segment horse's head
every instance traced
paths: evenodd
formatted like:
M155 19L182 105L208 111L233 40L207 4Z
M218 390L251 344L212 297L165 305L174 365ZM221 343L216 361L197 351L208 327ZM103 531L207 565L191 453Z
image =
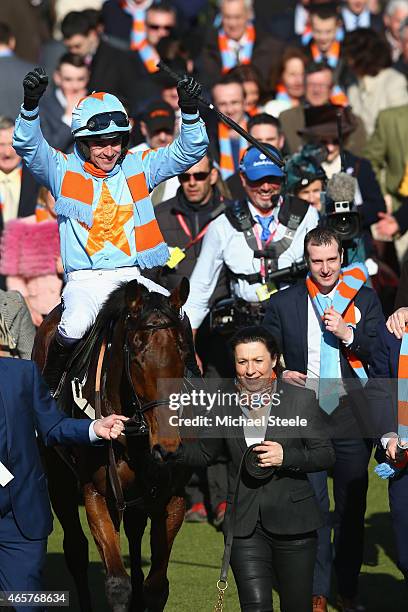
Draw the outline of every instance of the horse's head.
M136 407L144 416L150 431L150 445L152 449L159 445L169 451L175 450L180 442L177 428L169 426L169 417L175 413L169 408L169 395L180 391L180 384L185 372L185 359L188 351L187 326L181 315L181 309L187 299L189 291L189 282L185 277L168 298L160 293L150 292L136 281L129 282L126 288L126 297L127 313L124 324L125 344L125 355L127 375L137 399Z

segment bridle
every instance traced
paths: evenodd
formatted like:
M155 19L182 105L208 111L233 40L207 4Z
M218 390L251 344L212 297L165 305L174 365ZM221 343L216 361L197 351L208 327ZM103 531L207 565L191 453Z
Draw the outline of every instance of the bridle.
M131 403L133 414L125 425L125 436L149 436L149 427L144 417L145 412L153 408L163 406L169 406L169 398L158 399L146 401L139 397L134 388L131 373L131 358L130 333L140 331L150 331L154 332L165 329L179 329L182 333L182 318L170 305L164 304L160 295L152 292L146 298L140 313L135 317L129 311L124 320L124 341L123 346L125 371L132 398ZM108 473L120 520L125 507L143 507L148 503L156 505L157 487L153 486L148 493L131 500L125 500L122 486L118 472L113 446L111 441L108 452ZM148 319L154 312L166 316L167 321L160 323L149 323ZM168 486L171 487L172 476L169 471L168 478Z
M132 395L132 405L134 412L132 419L144 422L143 414L153 408L163 406L168 406L169 402L168 398L149 400L151 401L142 401L144 398L139 397L134 388L132 379L130 366L131 362L131 351L129 338L130 332L143 331L156 331L166 329L175 329L179 328L182 332L182 318L171 306L161 301L162 295L151 292L147 298L140 313L135 318L129 312L125 319L125 338L123 347L125 363L125 369L128 382ZM167 317L168 321L161 323L150 323L146 320L155 312L159 314L163 314Z

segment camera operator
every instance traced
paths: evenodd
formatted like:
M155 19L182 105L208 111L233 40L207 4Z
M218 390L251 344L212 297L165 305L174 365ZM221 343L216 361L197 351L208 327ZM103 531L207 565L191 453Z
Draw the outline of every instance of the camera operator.
M342 169L348 174L356 178L357 182L353 199L361 218L361 228L368 233L370 226L378 221L378 213L386 210L384 200L370 162L364 158L358 157L346 150L341 153L341 146L337 123L337 113L341 111L341 120L342 136L346 137L355 130L356 124L349 108L344 108L330 104L317 107L310 107L305 109L305 128L299 131L305 143L310 143L324 147L327 152L327 157L321 164L329 180L334 174L338 174Z
M320 225L333 229L343 242L344 252L344 261L346 265L355 261L365 262L370 249L368 236L364 238L364 233L361 229L361 217L354 204L354 200L358 187L356 179L350 174L343 172L335 173L327 182L327 176L322 166L329 155L325 146L309 144L303 147L300 152L292 156L285 165L287 176L285 187L287 192L307 201L319 211Z
M305 202L295 203L284 201L280 194L285 172L255 147L250 147L243 156L240 166L241 179L246 195L246 200L233 202L224 213L212 222L204 238L201 252L191 278L191 291L185 307L195 333L208 313L210 300L223 264L227 266L230 276L232 307L232 328L245 324L245 316L252 325L263 316L265 302L276 289L269 281L269 277L275 270L284 268L303 258L303 239L308 230L318 225L318 212ZM280 152L271 145L265 145L280 159Z

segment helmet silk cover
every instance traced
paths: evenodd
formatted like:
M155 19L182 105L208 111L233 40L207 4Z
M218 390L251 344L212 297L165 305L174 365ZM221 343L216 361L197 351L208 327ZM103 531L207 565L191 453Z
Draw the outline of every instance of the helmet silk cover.
M108 126L101 129L91 130L87 128L88 122L93 116L111 113L122 113L127 117L126 111L123 105L116 96L103 92L96 92L81 99L74 108L72 114L71 131L75 138L82 138L100 136L109 136L110 134L129 133L131 129L130 125L119 127L112 119Z

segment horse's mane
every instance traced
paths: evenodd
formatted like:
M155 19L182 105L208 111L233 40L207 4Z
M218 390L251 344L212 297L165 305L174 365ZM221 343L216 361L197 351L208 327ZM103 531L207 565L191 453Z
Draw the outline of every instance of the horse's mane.
M128 282L123 282L113 291L108 296L98 314L95 322L95 326L99 332L108 328L112 321L117 321L125 315L128 309L126 298L126 291L128 284ZM145 286L138 284L143 294L148 294L149 292ZM136 280L129 282L137 282Z

